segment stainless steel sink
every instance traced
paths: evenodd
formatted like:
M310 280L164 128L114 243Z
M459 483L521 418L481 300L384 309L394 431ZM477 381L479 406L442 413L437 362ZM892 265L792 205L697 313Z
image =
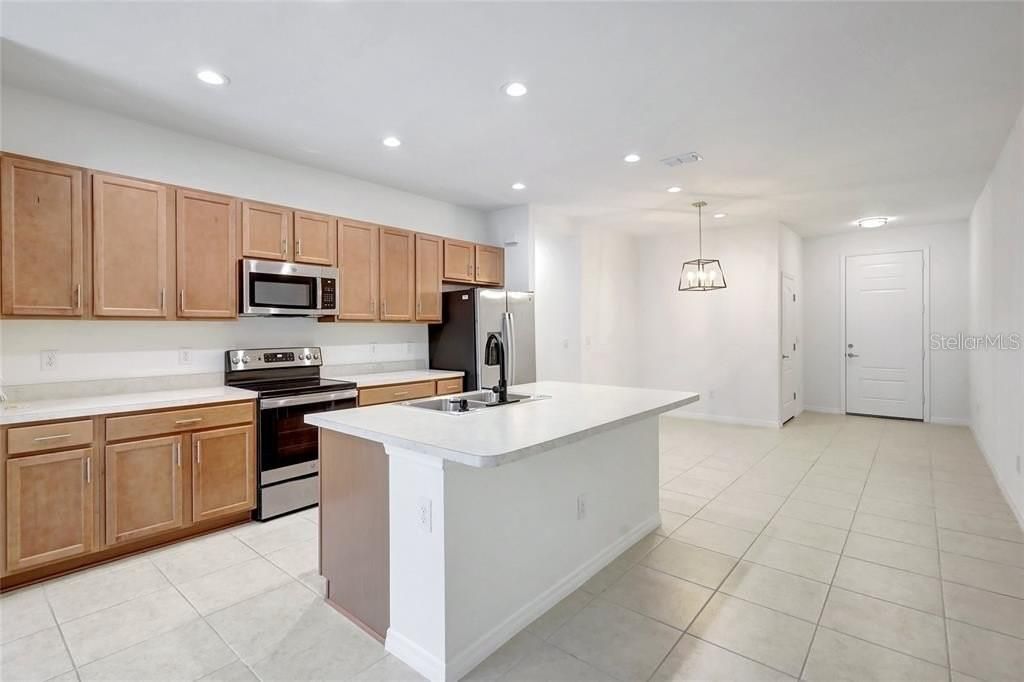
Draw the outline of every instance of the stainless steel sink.
M465 414L483 409L508 406L547 398L550 396L512 393L508 394L508 403L497 403L497 393L489 390L481 390L472 392L435 398L430 398L401 402L400 405L436 411L454 415Z

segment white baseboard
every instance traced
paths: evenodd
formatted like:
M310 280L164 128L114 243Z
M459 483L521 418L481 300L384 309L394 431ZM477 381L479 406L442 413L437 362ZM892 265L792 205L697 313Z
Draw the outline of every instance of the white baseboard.
M804 409L806 411L829 414L842 414L843 412L840 408L830 407L817 406L805 405Z
M1024 510L1019 509L1016 505L1013 497L1009 494L1007 489L999 478L998 471L973 426L973 424L968 424L973 437L983 455L990 470L1004 499L1015 516L1019 526L1024 529Z
M463 677L520 631L581 586L629 547L660 526L660 512L635 527L571 573L564 577L502 622L483 635L453 657L443 671L448 677L427 677L438 682L454 681ZM425 676L425 671L415 668ZM389 629L389 651L391 633ZM404 661L414 667L409 661Z
M428 679L437 682L445 681L446 668L443 662L411 640L397 632L393 627L389 627L386 634L385 643L385 650Z
M952 426L963 426L965 427L970 426L970 420L965 418L936 417L932 416L929 421L934 424Z
M728 424L743 425L761 427L780 428L779 421L768 420L752 419L719 415L714 415L687 411L683 408L676 408L678 409L664 413L663 416L697 420Z

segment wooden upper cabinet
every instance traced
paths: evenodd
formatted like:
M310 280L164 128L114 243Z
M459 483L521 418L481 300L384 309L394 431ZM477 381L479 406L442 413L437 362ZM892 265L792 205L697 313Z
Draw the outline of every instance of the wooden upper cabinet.
M179 188L176 198L177 292L177 314L182 317L207 318L233 318L237 316L237 246L238 200L228 197Z
M435 322L440 322L442 318L441 313L441 288L443 253L443 238L424 234L416 234L415 239L416 252L415 257L415 285L416 307L415 317L416 321Z
M332 266L337 265L337 234L336 219L328 216L310 213L295 211L294 216L294 258L295 262Z
M6 463L6 570L12 572L89 553L95 546L94 489L95 471L92 447L10 459Z
M501 285L504 280L504 248L476 244L475 249L476 270L475 281L479 283Z
M82 312L84 258L83 239L83 170L34 160L5 157L0 162L0 176L2 212L0 242L2 250L2 313L9 315L79 316Z
M381 227L379 233L380 247L380 298L381 304L380 319L384 321L411 321L414 317L414 262L415 258L414 233L394 228Z
M288 260L291 256L291 247L293 228L293 212L288 208L246 201L241 202L242 217L242 255L246 257L274 260Z
M374 225L341 219L338 225L338 261L340 272L340 298L338 318L344 320L377 320L377 297L379 282L378 272L379 260L379 228Z
M108 445L105 449L105 498L106 544L111 545L182 527L183 523L181 449L184 436L179 435Z
M448 280L473 282L475 270L475 244L457 240L443 239L444 251L444 262L443 279Z
M248 510L255 506L256 477L255 440L254 426L250 425L192 433L193 463L193 521L198 522L206 519Z
M93 238L93 278L94 312L95 316L136 317L167 317L167 288L169 227L172 223L168 216L173 207L169 200L169 189L164 185L97 173L92 175Z

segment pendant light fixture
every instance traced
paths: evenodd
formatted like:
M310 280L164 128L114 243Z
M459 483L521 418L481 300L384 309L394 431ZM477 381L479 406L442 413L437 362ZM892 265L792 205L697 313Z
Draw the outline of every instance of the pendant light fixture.
M706 291L726 288L726 282L720 262L716 259L704 259L702 252L702 209L708 205L705 201L697 201L691 205L698 209L698 259L684 262L682 268L678 287L678 291Z

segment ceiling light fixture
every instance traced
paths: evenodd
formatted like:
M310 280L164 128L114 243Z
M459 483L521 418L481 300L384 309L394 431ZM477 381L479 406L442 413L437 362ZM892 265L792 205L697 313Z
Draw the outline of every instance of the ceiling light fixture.
M630 153L625 156L623 160L627 163L635 163L640 160L640 156L635 153Z
M387 147L391 148L395 148L400 147L402 143L400 139L394 136L388 136L382 139L382 144Z
M517 98L525 95L528 91L527 87L522 82L511 82L502 87L506 95Z
M678 287L678 291L706 291L726 288L724 272L718 259L702 259L702 209L708 205L703 201L697 201L691 205L698 209L698 259L684 262L682 268Z
M512 185L512 189L518 191L522 190L526 188L525 184L521 182L517 182Z
M856 221L857 225L862 228L871 229L881 227L886 225L891 218L878 216L879 217L873 217L863 218Z
M230 79L225 75L209 69L203 69L196 72L196 77L202 82L208 85L217 86L224 86L230 83Z
M723 212L718 212L720 213L716 213L712 216L716 219L721 219L727 217L728 214Z
M682 191L680 186L671 186L666 189L667 192L672 193L678 193Z

